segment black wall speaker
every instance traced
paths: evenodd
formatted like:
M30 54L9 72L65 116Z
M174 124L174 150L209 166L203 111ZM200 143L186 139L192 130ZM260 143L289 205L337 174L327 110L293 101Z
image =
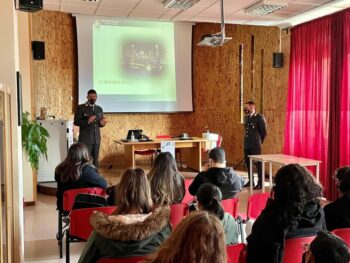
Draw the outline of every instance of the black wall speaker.
M273 53L273 68L282 68L283 66L283 53Z
M32 41L32 47L33 59L36 60L44 60L45 58L45 42L39 41Z
M15 0L16 5L16 9L21 11L28 12L35 12L41 10L42 10L43 6L43 0Z

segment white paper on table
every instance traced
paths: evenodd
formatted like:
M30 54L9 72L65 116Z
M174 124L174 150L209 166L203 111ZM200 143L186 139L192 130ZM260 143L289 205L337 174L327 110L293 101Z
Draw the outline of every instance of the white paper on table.
M167 152L171 153L171 154L175 160L175 142L173 141L162 141L161 144L161 152Z

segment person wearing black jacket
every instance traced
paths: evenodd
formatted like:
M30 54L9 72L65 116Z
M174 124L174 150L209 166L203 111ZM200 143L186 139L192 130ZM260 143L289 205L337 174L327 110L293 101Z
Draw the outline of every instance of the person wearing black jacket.
M249 155L261 155L261 147L267 134L267 131L265 117L261 114L257 113L255 110L255 103L252 101L248 101L245 106L244 111L246 115L244 121L245 130L244 143L244 153L245 163L248 170L248 177L250 181L250 165ZM254 187L254 191L262 188L262 178L263 174L261 162L252 163L256 165L258 176L258 184ZM255 183L249 181L245 186L246 187L250 186L250 183Z
M79 137L78 142L86 144L89 150L89 152L93 159L93 164L98 168L98 161L100 145L101 137L100 131L100 127L104 127L106 125L107 121L103 114L103 109L99 106L95 104L97 99L97 94L95 90L92 89L87 92L87 102L78 106L74 116L74 125L75 125L80 127L79 133Z
M333 231L334 229L341 228L350 228L350 166L346 167L339 168L336 172L335 178L337 181L337 186L341 196L338 199L324 207L325 216L327 228L329 231Z
M235 198L240 191L242 187L242 179L236 173L232 168L226 167L225 154L225 150L219 147L216 147L211 150L209 154L209 162L206 166L205 171L201 172L197 175L192 183L189 187L189 191L191 195L195 196L200 186L205 183L210 183L218 186L222 193L223 199Z
M322 195L322 187L315 182L313 178L306 169L297 164L291 164L281 168L277 173L274 180L275 184L271 193L271 197L262 213L253 224L252 232L247 239L247 263L254 263L263 262L280 263L283 261L284 249L284 240L290 238L316 235L321 230L326 230L323 210L320 205L319 199Z
M107 183L105 179L97 173L97 170L91 162L91 158L89 154L88 149L86 145L80 143L76 143L71 146L68 152L66 159L60 164L56 167L55 172L55 180L57 183L57 209L62 212L63 208L63 195L66 190L82 188L95 187L106 189L107 187Z

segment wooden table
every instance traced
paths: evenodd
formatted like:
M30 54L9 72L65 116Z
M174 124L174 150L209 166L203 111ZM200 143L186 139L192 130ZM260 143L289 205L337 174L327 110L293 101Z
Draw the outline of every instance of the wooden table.
M296 163L304 167L309 166L316 166L316 181L319 182L319 173L320 169L319 168L321 161L287 155L281 154L268 154L266 155L249 155L250 161L250 183L251 181L250 190L250 194L254 193L253 192L253 171L252 167L253 161L258 161L262 163L262 192L265 192L265 186L264 188L265 180L265 163L268 163L269 167L269 181L270 185L269 186L271 190L272 184L272 165L277 165L281 167L289 164Z
M125 142L121 140L115 142L120 145L124 146L124 157L127 167L135 168L135 156L134 154L135 150L148 149L160 149L162 141L175 141L175 148L182 149L182 158L186 163L188 167L194 170L198 171L202 171L202 150L207 150L210 146L210 140L205 139L201 138L193 137L191 140L167 139L155 139L151 141L141 142Z

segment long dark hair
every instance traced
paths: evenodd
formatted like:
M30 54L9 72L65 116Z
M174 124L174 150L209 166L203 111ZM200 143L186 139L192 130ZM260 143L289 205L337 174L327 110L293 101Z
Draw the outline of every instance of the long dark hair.
M90 166L95 168L92 163L92 159L89 153L88 149L86 145L81 143L74 143L69 149L68 154L64 161L55 168L55 174L59 175L62 183L73 182L77 181L81 174L82 170L84 166Z
M222 198L222 194L220 189L215 185L209 183L205 183L200 186L196 195L196 196L199 206L201 209L209 212L215 214L221 221L224 217L224 210L221 204Z
M118 207L114 214L128 214L132 209L136 209L142 213L149 213L152 209L153 203L152 203L150 186L145 173L142 169L139 168L135 169L129 169L124 172L121 178L118 188L118 193L117 197Z
M178 171L175 160L172 155L168 152L164 152L159 154L156 158L154 163L148 175L151 187L152 198L153 202L157 205L168 205L181 202L185 194L184 178Z
M315 181L311 174L303 167L297 164L290 164L280 168L274 179L274 185L272 191L273 199L269 204L271 208L278 212L284 226L284 227L296 228L307 204L313 202L319 203L319 197L322 197L322 187L318 184Z

